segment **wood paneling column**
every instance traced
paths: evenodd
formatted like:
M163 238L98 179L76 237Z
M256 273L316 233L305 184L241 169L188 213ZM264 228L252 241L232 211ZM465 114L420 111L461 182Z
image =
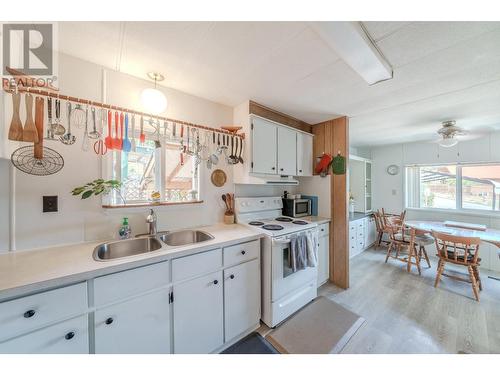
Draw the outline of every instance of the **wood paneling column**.
M330 280L336 285L343 288L349 288L349 234L347 177L347 173L343 175L337 175L331 174L331 186L330 190L331 198L331 215L332 221L330 225L330 250L329 254L330 264ZM313 126L313 132L315 136L313 153L315 158L319 156L324 152L335 156L338 152L345 157L348 166L349 150L349 146L348 117L342 117L318 124Z

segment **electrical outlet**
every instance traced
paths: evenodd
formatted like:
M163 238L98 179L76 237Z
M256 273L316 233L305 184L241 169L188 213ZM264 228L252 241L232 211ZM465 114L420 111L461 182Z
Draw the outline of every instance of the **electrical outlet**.
M58 196L43 196L43 212L58 212Z

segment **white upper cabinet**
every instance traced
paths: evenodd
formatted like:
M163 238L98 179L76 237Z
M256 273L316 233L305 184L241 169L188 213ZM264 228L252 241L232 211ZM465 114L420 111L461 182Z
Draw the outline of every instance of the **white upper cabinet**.
M313 174L312 166L313 152L313 136L303 133L297 132L297 176L312 176Z
M251 116L251 167L250 172L254 174L262 174L292 176L312 176L313 136L259 117ZM242 180L237 171L235 181Z
M297 140L296 136L297 132L291 129L279 126L278 129L278 174L283 175L296 175L297 169Z
M277 174L277 155L276 151L277 147L277 126L272 122L259 118L253 118L252 121L252 172L262 174Z

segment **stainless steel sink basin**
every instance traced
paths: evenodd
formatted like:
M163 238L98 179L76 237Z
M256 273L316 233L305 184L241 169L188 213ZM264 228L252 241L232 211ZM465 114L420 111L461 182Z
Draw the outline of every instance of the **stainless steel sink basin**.
M183 230L179 231L169 232L159 236L160 240L169 246L180 246L185 245L207 241L213 239L214 237L208 233L202 231L196 230Z
M162 246L160 241L153 237L147 237L145 238L138 238L104 243L96 247L93 254L94 259L99 261L108 260L142 254L161 249Z

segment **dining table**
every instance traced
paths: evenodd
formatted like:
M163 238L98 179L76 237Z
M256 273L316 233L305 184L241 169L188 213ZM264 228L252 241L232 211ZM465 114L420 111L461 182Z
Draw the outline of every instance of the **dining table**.
M404 223L408 227L417 229L427 233L439 232L462 237L474 237L479 238L483 241L494 245L498 248L500 248L500 230L490 228L474 229L477 226L474 224L470 224L470 228L467 229L468 223L456 223L456 225L451 226L445 222L435 221L413 220L409 220ZM500 281L500 279L492 276L488 277ZM496 252L500 259L500 250Z

